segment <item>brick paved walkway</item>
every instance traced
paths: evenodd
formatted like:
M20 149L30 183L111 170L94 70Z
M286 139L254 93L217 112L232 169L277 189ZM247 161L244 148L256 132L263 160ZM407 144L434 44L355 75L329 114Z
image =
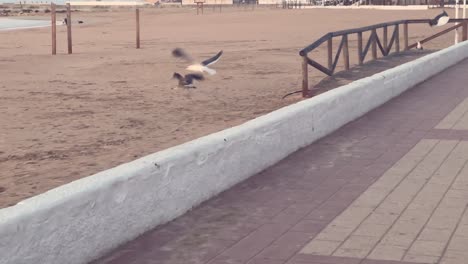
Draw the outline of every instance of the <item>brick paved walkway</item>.
M321 140L299 151L272 167L214 198L174 221L158 228L125 245L95 263L110 264L189 264L193 263L208 264L382 264L425 263L458 264L468 263L468 73L468 60L435 77Z

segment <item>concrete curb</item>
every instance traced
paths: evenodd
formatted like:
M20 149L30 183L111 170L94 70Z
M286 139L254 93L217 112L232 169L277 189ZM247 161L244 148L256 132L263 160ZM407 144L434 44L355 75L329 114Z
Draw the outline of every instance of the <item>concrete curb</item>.
M274 164L295 151L310 144L428 78L468 57L468 41L437 52L416 60L317 96L283 108L245 123L139 159L76 181L23 201L15 206L0 210L0 264L19 264L42 263L53 264L76 264L87 263L123 243L159 225L178 217L193 207Z

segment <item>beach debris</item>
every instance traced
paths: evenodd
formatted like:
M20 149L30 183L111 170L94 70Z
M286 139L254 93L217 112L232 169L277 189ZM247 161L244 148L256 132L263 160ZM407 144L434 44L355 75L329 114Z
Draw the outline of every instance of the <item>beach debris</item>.
M208 67L208 66L213 64L217 62L223 53L223 51L222 50L212 57L199 63L194 61L192 57L187 54L183 49L179 48L175 48L172 52L173 57L181 58L185 60L190 63L191 63L186 69L190 71L197 72L202 72L200 73L206 72L211 75L217 74L215 70Z
M180 87L188 89L192 88L196 88L193 83L194 81L195 80L200 81L204 80L204 76L201 74L187 74L184 76L174 71L173 78L178 80L178 87Z
M429 21L429 25L432 27L437 26L442 26L446 24L447 24L450 19L450 18L444 9L442 13L438 15L434 18Z

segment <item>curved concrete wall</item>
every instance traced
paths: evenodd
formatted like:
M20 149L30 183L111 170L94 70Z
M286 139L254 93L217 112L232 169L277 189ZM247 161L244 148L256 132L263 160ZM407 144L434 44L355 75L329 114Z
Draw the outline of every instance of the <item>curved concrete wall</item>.
M18 264L44 263L51 264L77 264L86 263L146 231L177 217L209 198L272 165L298 149L308 145L431 76L468 57L468 42L432 54L392 69L352 83L343 87L281 109L243 124L148 156L60 187L24 201L13 207L0 210L0 264Z

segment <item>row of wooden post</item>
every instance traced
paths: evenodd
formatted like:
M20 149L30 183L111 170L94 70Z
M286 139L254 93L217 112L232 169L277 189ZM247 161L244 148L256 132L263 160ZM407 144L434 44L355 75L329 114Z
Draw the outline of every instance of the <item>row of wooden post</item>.
M51 3L51 21L52 43L52 55L56 55L57 45L56 14L56 5L53 3ZM67 13L66 11L67 17L67 42L68 54L72 54L72 28L71 11L71 7L69 2L66 5ZM140 23L139 8L136 8L136 48L139 49L140 47Z

